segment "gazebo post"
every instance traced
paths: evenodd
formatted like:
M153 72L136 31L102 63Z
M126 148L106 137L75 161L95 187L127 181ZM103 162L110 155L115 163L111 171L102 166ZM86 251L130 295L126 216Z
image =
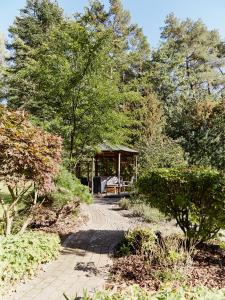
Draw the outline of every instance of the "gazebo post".
M136 154L135 159L135 181L137 181L138 169L138 157Z
M118 190L118 194L120 194L121 181L120 177L121 171L121 154L119 151L118 156L118 186L119 184Z
M94 193L94 179L93 181L94 175L95 161L94 157L92 158L92 162L91 177L91 191L93 195Z
M88 183L90 179L90 162L88 162L87 167L87 171Z

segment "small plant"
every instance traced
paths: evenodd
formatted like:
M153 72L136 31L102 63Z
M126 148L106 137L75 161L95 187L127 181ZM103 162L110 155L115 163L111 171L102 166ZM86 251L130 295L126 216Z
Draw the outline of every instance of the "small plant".
M158 279L159 282L175 281L175 282L180 281L184 282L188 268L192 263L191 252L186 249L184 240L178 235L172 235L164 238L159 231L155 233L149 228L138 227L132 230L129 230L125 236L124 241L120 247L119 254L123 256L127 256L134 255L133 259L140 262L144 267L148 265L150 266L152 276ZM134 266L134 273L136 269ZM133 271L129 270L128 273Z
M129 200L130 199L124 198L122 198L118 203L119 207L124 210L128 210L131 206L131 204Z
M223 241L219 241L219 247L223 250L225 250L225 242Z
M152 207L148 204L144 203L145 199L144 196L142 199L140 196L136 195L131 198L132 199L122 198L118 203L119 207L124 210L130 210L133 216L136 217L141 217L145 222L154 223L159 222L165 220L165 216L157 209L153 207Z
M168 269L161 270L155 273L156 277L163 283L165 284L166 283L176 282L178 281L184 283L186 278L182 271L171 269L168 268Z
M134 228L136 229L130 230L129 230L125 236L125 239L123 244L122 245L122 249L126 249L127 253L145 253L151 251L152 251L155 246L155 239L156 239L155 235L151 229L147 228L139 227Z

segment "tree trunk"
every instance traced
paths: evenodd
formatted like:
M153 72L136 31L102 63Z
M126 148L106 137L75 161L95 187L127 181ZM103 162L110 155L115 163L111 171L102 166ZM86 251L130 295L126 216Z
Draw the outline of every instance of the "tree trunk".
M12 225L13 221L13 218L14 217L10 216L10 212L8 211L5 212L6 224L5 235L7 236L11 234Z
M27 219L23 224L19 233L22 234L24 233L26 229L29 225L31 222L33 218L32 216L28 217Z

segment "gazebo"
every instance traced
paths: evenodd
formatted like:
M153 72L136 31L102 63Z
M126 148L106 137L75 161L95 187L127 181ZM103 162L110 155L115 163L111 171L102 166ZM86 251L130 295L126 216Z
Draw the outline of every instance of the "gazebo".
M121 190L125 189L125 187L131 185L137 178L137 165L138 151L127 147L122 145L114 145L102 144L98 147L100 151L92 158L91 175L91 190L93 194L95 193L112 192L120 194Z

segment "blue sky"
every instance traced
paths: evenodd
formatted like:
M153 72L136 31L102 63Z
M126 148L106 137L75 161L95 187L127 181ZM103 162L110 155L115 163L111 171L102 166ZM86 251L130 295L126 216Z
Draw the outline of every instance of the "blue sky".
M132 21L139 24L143 29L152 47L156 47L158 43L160 35L160 27L162 27L165 18L169 13L174 12L176 16L183 19L184 18L189 17L195 20L201 18L206 25L211 29L218 29L222 38L225 40L225 0L122 0L124 7L130 11L132 17ZM8 33L7 30L9 26L13 21L16 15L18 15L20 8L24 7L26 0L0 0L0 32L3 32L6 37ZM66 15L69 16L78 11L82 11L83 7L88 4L88 0L58 0L59 5L64 8ZM106 0L101 0L107 5L108 1Z

